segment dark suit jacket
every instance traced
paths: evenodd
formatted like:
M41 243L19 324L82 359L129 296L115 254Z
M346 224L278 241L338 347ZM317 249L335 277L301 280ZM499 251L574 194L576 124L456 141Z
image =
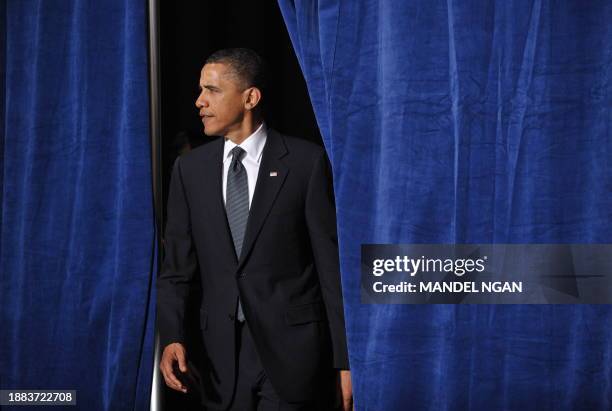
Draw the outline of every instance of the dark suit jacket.
M224 140L219 139L183 155L174 165L169 194L164 264L157 281L158 299L158 324L162 348L172 342L184 342L185 300L198 273L202 292L200 323L208 365L201 371L206 384L208 406L224 408L231 398L235 377L235 311L239 294L245 317L267 376L281 398L287 401L302 401L316 395L318 378L335 368L349 369L339 267L334 198L329 163L324 150L317 145L269 130L264 149L240 258L235 254L222 197L222 160Z

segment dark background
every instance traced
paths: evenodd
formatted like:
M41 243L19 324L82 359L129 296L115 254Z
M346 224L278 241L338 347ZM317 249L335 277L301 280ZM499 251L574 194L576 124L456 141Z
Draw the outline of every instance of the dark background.
M269 88L267 103L266 121L268 125L284 133L304 138L322 144L305 83L279 8L275 1L235 1L159 2L160 49L161 71L161 113L164 222L169 182L173 163L187 142L193 149L214 139L206 136L195 105L201 68L207 56L219 49L231 47L243 47L252 48L268 62ZM166 387L162 382L162 402L166 410L191 410L200 409L198 396L178 393ZM197 318L191 318L193 335L187 338L189 360L202 367L202 359L199 355L202 351ZM196 314L199 296L194 295L192 303L196 306L188 311Z

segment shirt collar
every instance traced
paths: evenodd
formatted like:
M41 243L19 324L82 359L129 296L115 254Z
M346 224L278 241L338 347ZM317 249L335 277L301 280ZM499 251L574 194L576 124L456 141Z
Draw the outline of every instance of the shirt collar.
M267 128L265 122L262 123L255 132L248 136L239 146L247 152L243 159L247 157L259 163L263 153L263 148L267 139ZM226 138L224 146L223 162L231 160L232 156L230 152L237 144Z

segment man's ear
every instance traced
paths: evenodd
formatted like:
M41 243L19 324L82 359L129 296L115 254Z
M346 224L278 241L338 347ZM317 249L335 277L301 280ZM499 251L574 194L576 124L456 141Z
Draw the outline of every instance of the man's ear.
M248 110L253 110L260 103L262 95L261 96L261 91L256 87L251 87L246 90L245 91L246 95L245 106Z

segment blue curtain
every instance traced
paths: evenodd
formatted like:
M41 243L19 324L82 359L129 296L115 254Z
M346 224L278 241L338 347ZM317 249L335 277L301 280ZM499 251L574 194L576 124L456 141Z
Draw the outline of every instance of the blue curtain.
M77 408L91 410L149 410L153 351L154 297L152 293L155 251L148 102L146 1L9 0L0 2L2 40L1 78L2 138L0 288L0 389L77 389Z
M360 304L360 243L612 243L612 1L546 1L318 0L278 0L308 86L309 92L333 167L351 363L357 410L611 410L612 402L612 309L608 306L416 306Z

